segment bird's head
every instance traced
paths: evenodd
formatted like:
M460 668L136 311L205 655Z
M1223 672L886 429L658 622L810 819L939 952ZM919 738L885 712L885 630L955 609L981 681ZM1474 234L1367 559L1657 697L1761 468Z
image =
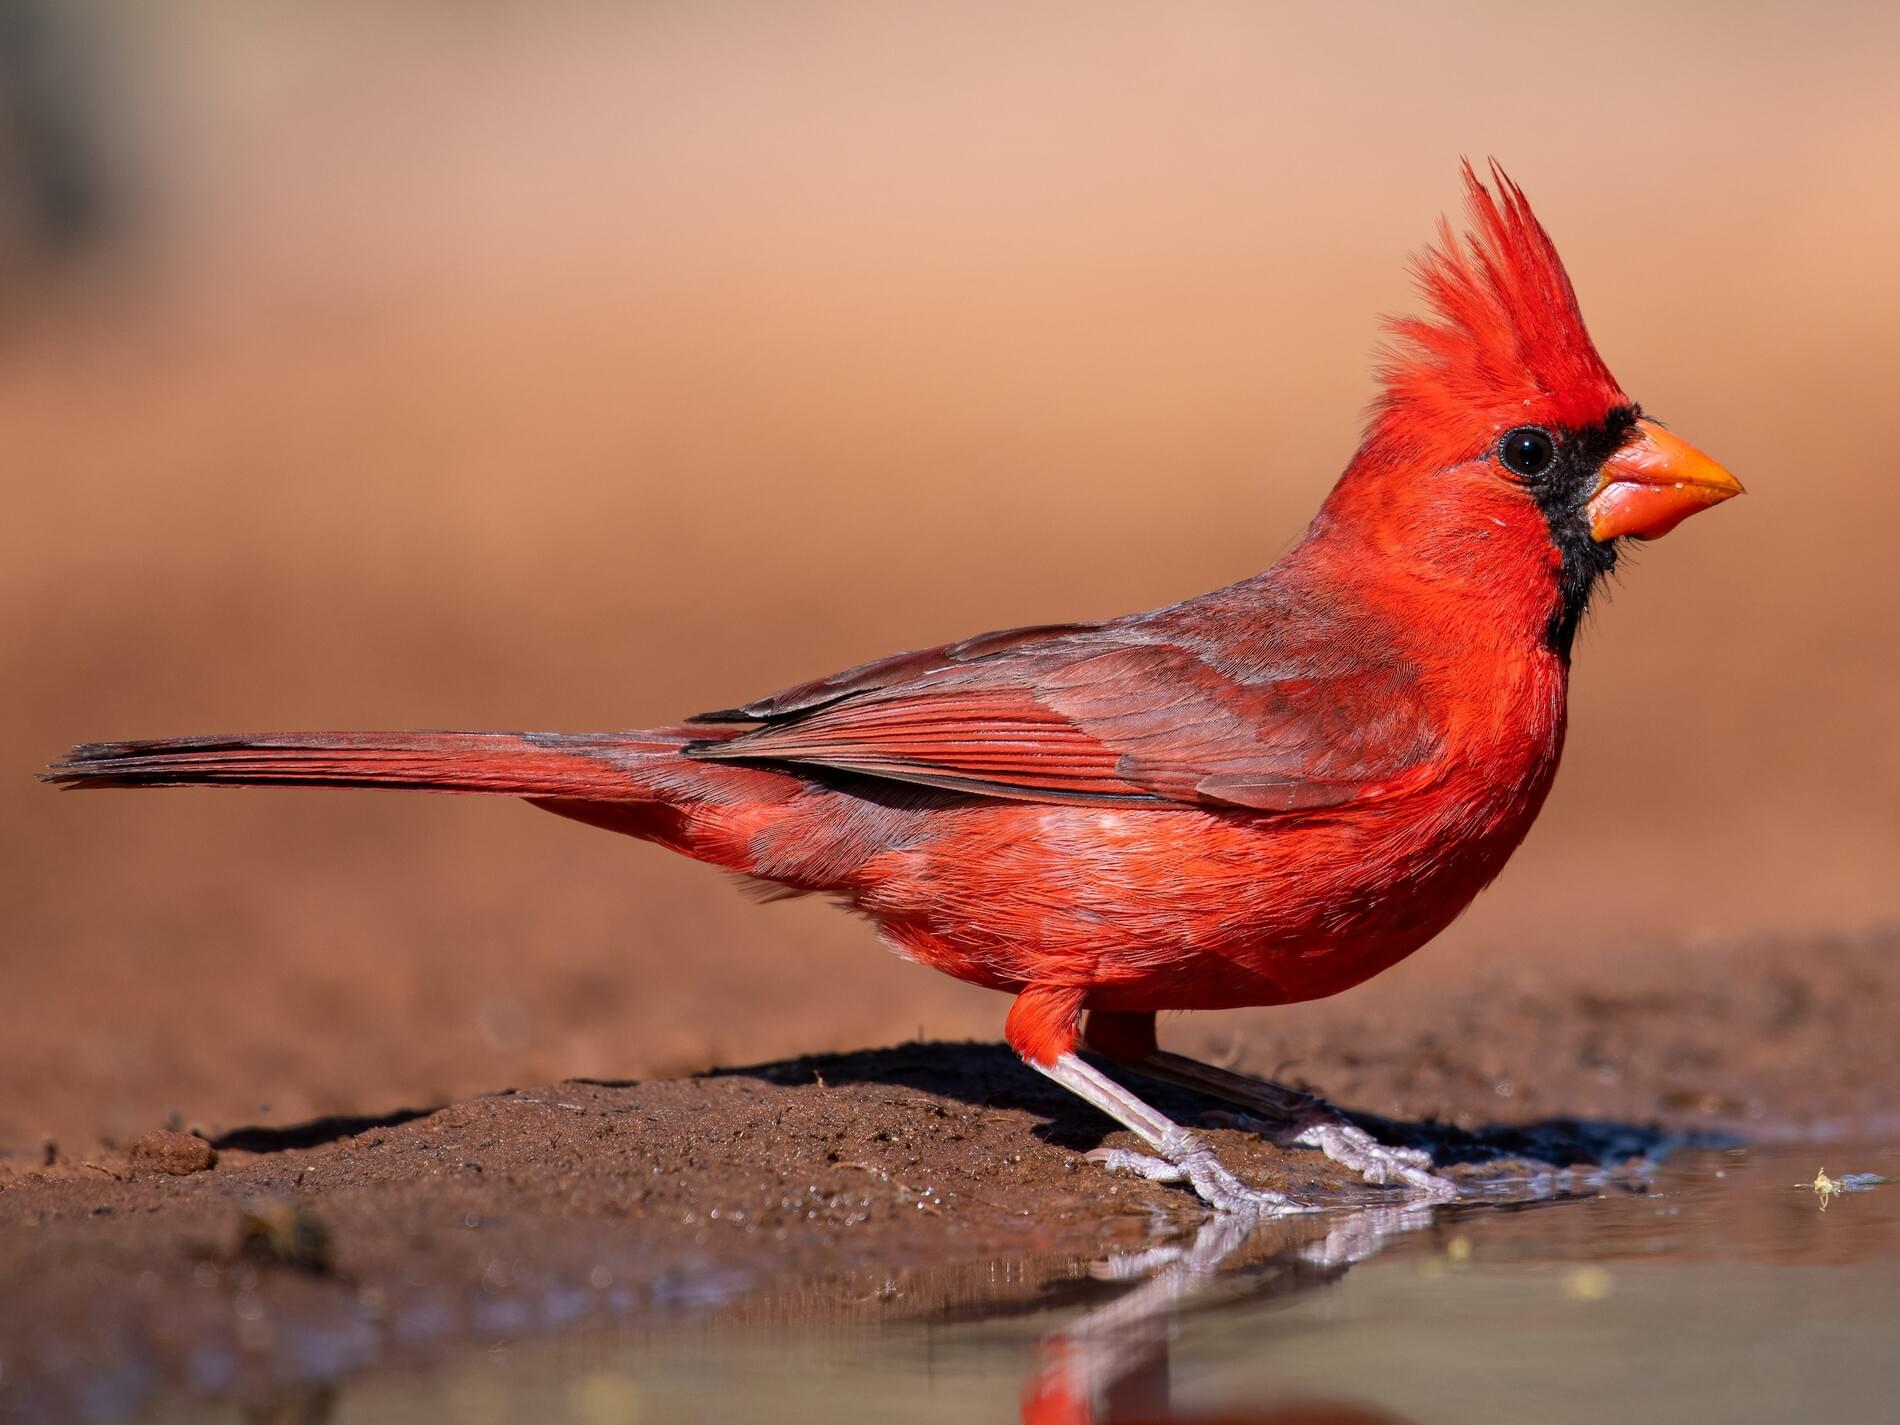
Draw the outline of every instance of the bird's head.
M1365 441L1327 505L1324 522L1371 535L1384 555L1523 606L1541 621L1544 642L1565 657L1596 581L1614 568L1619 540L1658 538L1690 515L1742 492L1739 482L1714 461L1643 414L1606 367L1588 335L1562 261L1521 191L1493 162L1489 187L1467 164L1463 168L1472 229L1461 239L1441 220L1439 240L1415 262L1418 281L1432 314L1389 321L1393 342L1381 370L1383 385Z

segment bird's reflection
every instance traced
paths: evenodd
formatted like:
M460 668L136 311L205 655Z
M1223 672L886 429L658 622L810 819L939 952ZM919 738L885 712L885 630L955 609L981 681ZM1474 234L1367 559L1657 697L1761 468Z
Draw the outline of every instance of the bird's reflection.
M1177 1412L1171 1401L1170 1343L1181 1308L1212 1297L1229 1284L1252 1300L1294 1296L1337 1280L1355 1264L1376 1254L1391 1238L1430 1226L1433 1209L1421 1205L1369 1207L1324 1220L1324 1235L1311 1236L1313 1219L1270 1222L1223 1216L1206 1221L1192 1241L1113 1258L1092 1268L1092 1275L1111 1280L1140 1279L1139 1285L1047 1336L1037 1345L1037 1365L1023 1393L1023 1425L1379 1425L1406 1425L1399 1416L1347 1402L1283 1400L1260 1406L1238 1403L1209 1412Z

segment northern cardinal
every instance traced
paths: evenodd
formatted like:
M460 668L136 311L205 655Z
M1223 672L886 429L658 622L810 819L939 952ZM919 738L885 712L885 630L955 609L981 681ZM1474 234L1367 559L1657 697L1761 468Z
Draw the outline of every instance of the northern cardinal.
M1616 564L1620 540L1654 537L1742 488L1726 470L1640 413L1593 349L1560 258L1519 188L1493 163L1490 186L1464 166L1472 229L1461 242L1446 223L1415 266L1431 316L1391 322L1394 344L1363 442L1301 540L1268 572L1167 607L1107 621L1011 629L877 661L669 728L598 734L393 732L198 737L82 745L44 775L70 787L230 784L370 787L505 795L800 892L830 894L864 914L899 951L963 980L1014 994L1005 1036L1022 1058L1132 1131L1151 1151L1097 1150L1100 1162L1191 1186L1213 1208L1267 1214L1303 1206L1236 1180L1203 1142L1079 1056L1078 1048L1225 1097L1373 1180L1443 1194L1424 1153L1383 1147L1316 1099L1156 1049L1157 1011L1285 1004L1335 994L1387 968L1438 934L1497 874L1543 805L1563 747L1572 641L1595 586Z

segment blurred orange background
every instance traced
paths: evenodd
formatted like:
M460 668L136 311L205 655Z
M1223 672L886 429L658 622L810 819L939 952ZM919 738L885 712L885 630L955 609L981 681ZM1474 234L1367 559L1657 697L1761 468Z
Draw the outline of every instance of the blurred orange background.
M46 6L41 17L101 198L72 242L0 241L0 680L12 774L0 781L0 1146L144 1128L377 1110L566 1074L636 1076L925 1034L997 1036L1005 1002L896 960L860 925L815 902L754 908L713 871L510 804L349 792L59 796L29 775L75 740L206 731L404 726L584 730L647 726L888 652L1001 625L1114 615L1202 591L1267 566L1298 533L1356 444L1380 313L1412 305L1404 262L1457 200L1457 157L1502 159L1564 251L1596 339L1627 390L1741 475L1751 494L1640 554L1580 644L1567 763L1544 818L1503 878L1443 940L1358 995L1399 997L1486 964L1657 953L1694 940L1776 932L1804 941L1900 917L1900 576L1892 546L1900 496L1888 434L1900 323L1900 97L1889 72L1900 29L1893 6L1620 5L1544 15L1518 5L1300 7L1035 5L250 6L228 0L177 7ZM1224 1021L1270 1043L1274 1014Z

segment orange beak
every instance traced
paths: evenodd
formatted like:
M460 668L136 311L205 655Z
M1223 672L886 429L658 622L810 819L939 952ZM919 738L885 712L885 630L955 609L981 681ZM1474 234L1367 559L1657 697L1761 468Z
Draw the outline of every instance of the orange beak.
M1649 421L1640 419L1630 440L1604 464L1598 484L1587 505L1592 538L1601 543L1623 535L1649 540L1662 536L1693 513L1743 493L1743 487L1732 474L1691 445Z

